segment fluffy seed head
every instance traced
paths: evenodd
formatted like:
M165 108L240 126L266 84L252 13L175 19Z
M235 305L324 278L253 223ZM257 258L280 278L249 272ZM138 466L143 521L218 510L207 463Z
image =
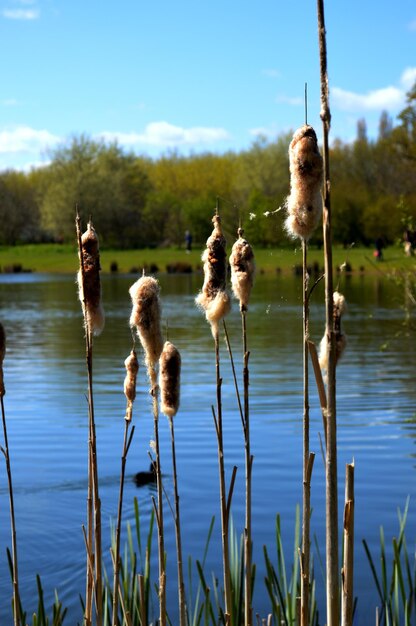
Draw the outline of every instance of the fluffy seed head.
M220 217L216 214L212 219L214 226L213 231L206 243L206 248L202 256L204 275L204 281L202 289L196 299L196 304L205 312L207 320L211 323L213 332L217 328L218 322L230 311L230 298L226 288L227 267L226 248L226 241L222 231Z
M81 249L79 250L80 268L77 276L77 280L79 289L79 297L82 307L85 322L86 330L95 335L99 335L102 331L104 327L104 314L101 302L100 265L99 244L96 232L91 222L89 222L87 228L81 238Z
M159 283L155 278L148 276L143 276L130 287L129 291L132 301L133 306L130 318L130 326L135 328L145 353L145 361L148 368L154 368L160 356L163 346L163 339L160 326L160 320L161 312L159 295L160 291Z
M244 231L239 227L238 232L239 236L233 246L229 261L231 268L231 281L233 294L240 301L240 311L246 311L248 307L248 303L254 279L255 268L254 255L250 244L243 237Z
M5 357L6 349L6 337L4 327L0 322L0 395L2 398L5 394L4 378L3 369L3 362Z
M132 411L133 405L136 395L136 383L139 366L136 353L133 349L124 362L126 370L126 374L124 382L124 391L127 401L126 415L125 419L130 422L132 418Z
M342 355L345 350L347 342L345 334L342 333L341 326L341 318L346 310L346 304L345 297L339 292L337 291L333 293L333 315L335 339L335 363L337 364ZM321 369L327 370L328 366L328 338L326 333L325 333L320 343L319 356L319 361Z
M289 148L289 155L291 182L291 189L290 194L286 201L287 215L285 227L290 236L308 240L319 222L322 212L322 203L321 190L323 170L323 161L319 152L316 134L313 128L308 125L304 125L295 132Z
M159 382L161 397L161 410L166 416L171 418L175 416L179 408L180 394L180 382L181 360L180 354L176 347L170 342L166 340L160 359Z

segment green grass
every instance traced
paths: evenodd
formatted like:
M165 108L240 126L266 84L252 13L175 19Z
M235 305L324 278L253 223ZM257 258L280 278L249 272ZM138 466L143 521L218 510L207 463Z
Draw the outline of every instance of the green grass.
M37 272L76 273L78 266L77 251L75 245L63 244L30 244L32 245L0 246L0 266L2 271L17 265L24 269ZM152 265L164 272L168 264L184 263L191 265L193 270L201 266L201 249L195 248L189 255L182 249L174 248L127 250L101 249L101 263L103 272L109 272L111 263L116 261L119 272L128 272L134 268L139 271L144 267L155 271ZM384 271L395 269L414 269L415 259L405 257L402 248L393 246L384 250L384 260L380 263L374 262L373 249L361 247L346 250L342 247L335 246L333 252L334 266L339 266L346 261L350 263L354 272L358 272L363 267L365 271L376 272L378 267ZM285 272L291 271L293 267L302 263L300 246L296 248L255 249L256 261L258 271L275 272L279 269ZM317 263L323 267L323 251L311 248L308 254L309 264ZM231 241L228 249L231 251Z

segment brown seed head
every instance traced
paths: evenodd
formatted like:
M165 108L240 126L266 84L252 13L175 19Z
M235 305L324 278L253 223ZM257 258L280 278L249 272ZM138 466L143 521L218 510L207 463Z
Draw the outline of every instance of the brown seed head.
M306 241L310 238L320 219L322 211L322 202L321 191L323 171L323 161L319 151L316 133L310 125L304 125L295 132L289 148L289 154L291 181L291 192L286 201L287 215L285 226L289 234L294 238L299 237Z
M130 287L129 291L132 301L133 306L130 318L130 326L135 328L145 353L145 360L148 368L154 368L159 359L163 346L163 339L160 326L160 301L159 297L160 289L158 281L154 278L149 276L143 276Z
M181 360L180 354L176 347L171 342L166 341L160 358L159 381L161 396L161 410L166 416L171 418L175 416L179 408L180 396L180 382Z
M126 421L131 421L133 404L136 396L136 383L139 366L136 353L133 349L124 362L126 370L126 376L124 382L124 391L127 401L126 415L125 417Z
M202 256L204 275L204 281L202 289L195 300L197 304L205 313L207 319L215 328L220 320L228 313L230 308L230 299L226 289L227 266L226 249L226 241L222 231L220 217L216 214L212 219L214 226L213 231L206 243L206 248Z
M86 329L91 333L98 336L102 331L104 326L104 314L101 302L100 265L99 245L97 234L90 221L86 230L81 237L81 250L79 250L80 263L80 267L77 278L79 289L79 296L82 306Z
M248 303L254 279L255 268L254 255L250 244L243 237L244 232L240 228L238 231L239 237L234 244L232 250L229 261L231 268L231 282L234 295L239 301L241 311L246 311L248 307Z

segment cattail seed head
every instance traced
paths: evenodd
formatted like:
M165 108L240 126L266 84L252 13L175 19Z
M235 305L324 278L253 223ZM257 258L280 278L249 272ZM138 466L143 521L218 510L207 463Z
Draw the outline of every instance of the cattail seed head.
M5 394L4 378L3 369L3 362L5 357L6 349L6 337L4 327L0 322L0 397L3 397Z
M91 222L89 222L87 228L81 238L81 249L79 250L80 264L80 268L77 277L79 292L79 297L82 307L85 322L86 330L92 334L99 335L102 331L104 327L104 314L101 301L100 266L99 244L96 232Z
M219 321L230 311L230 298L226 288L227 267L226 248L226 241L222 231L220 217L216 214L212 219L214 226L212 233L206 243L206 248L202 256L204 275L204 281L202 289L196 299L196 304L205 312L206 318L211 324L213 332L215 334Z
M341 326L341 318L346 310L346 303L344 295L337 291L333 293L333 319L335 339L335 363L337 364L345 349L347 342L345 334L342 333ZM320 343L319 356L319 361L321 369L327 370L328 366L328 338L326 333L325 333Z
M133 306L130 318L130 326L135 328L145 353L145 361L148 368L154 368L158 361L163 347L163 339L160 326L160 322L161 310L159 297L160 289L158 281L154 278L149 276L142 276L130 287L129 291L132 301Z
M255 268L254 255L251 246L243 237L244 231L239 227L238 232L239 236L233 246L229 261L231 268L231 280L233 295L240 301L240 311L246 311L248 307L248 303L254 279Z
M321 190L323 174L323 161L319 151L316 133L310 125L304 125L295 132L289 147L289 155L291 182L291 189L290 194L286 201L287 215L285 227L290 236L294 238L298 237L307 241L310 237L318 224L322 213L322 201Z
M167 417L171 418L175 416L179 408L180 394L180 382L181 360L180 354L176 347L171 342L166 341L160 358L159 377L159 382L161 397L161 410Z
M130 422L132 418L132 411L133 405L136 395L136 383L139 365L136 353L133 349L124 362L126 370L126 374L124 382L124 391L127 401L126 415L125 416L126 421Z

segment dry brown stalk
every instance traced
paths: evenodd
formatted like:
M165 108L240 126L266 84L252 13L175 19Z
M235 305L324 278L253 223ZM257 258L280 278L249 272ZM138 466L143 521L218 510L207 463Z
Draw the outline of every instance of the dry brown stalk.
M323 156L324 164L323 205L323 230L325 269L325 288L326 332L328 344L327 385L327 436L326 459L326 570L327 626L339 626L339 570L338 539L338 496L337 473L337 431L336 408L336 379L335 336L333 324L333 275L331 209L329 156L329 135L331 118L329 104L329 90L327 64L326 34L324 12L324 0L317 0L318 33L319 45L321 96L321 110L320 114L323 128Z
M342 626L352 626L353 620L353 578L354 556L354 468L354 462L346 465L345 503L344 512L344 559L342 571Z
M202 289L196 299L196 303L205 313L207 321L211 324L211 329L215 344L216 384L217 407L213 414L217 437L220 492L220 504L221 520L225 609L225 622L232 623L232 602L229 551L229 517L227 509L227 498L225 480L225 472L223 438L222 411L222 396L221 392L222 382L220 373L219 322L230 310L230 299L226 287L227 268L226 255L226 242L222 231L220 217L217 210L212 219L214 226L213 232L207 240L206 248L202 256L204 263L204 281Z
M87 623L92 623L92 606L93 602L92 591L94 589L97 626L101 626L103 606L102 599L102 558L101 535L101 502L99 496L97 451L94 410L93 391L93 335L101 333L104 323L104 317L101 305L101 293L99 272L100 268L98 240L90 220L86 233L82 234L80 217L77 212L76 219L76 228L80 266L78 274L79 296L81 302L84 319L86 346L86 358L88 381L89 435L88 458L87 536L91 558L94 563L94 581L91 580L90 569L87 562L86 586L85 619Z
M131 328L135 328L145 353L145 358L150 384L150 392L152 396L152 401L154 425L154 439L157 493L157 499L156 516L158 532L159 589L159 614L160 626L166 626L166 577L164 539L163 496L162 476L159 440L159 389L156 369L163 347L163 339L160 324L160 301L159 297L160 289L158 281L152 277L144 275L131 286L129 291L132 301L133 307L130 319Z
M20 626L21 622L20 611L20 601L18 575L17 542L15 517L14 500L11 465L10 459L5 409L4 400L5 390L3 368L3 363L6 352L6 337L3 325L0 322L0 396L4 443L4 447L0 447L5 458L8 483L10 516L12 548L13 608L13 612L14 626Z
M136 395L136 385L139 366L134 346L129 355L126 359L124 363L126 370L126 374L124 382L124 392L127 402L125 420L124 437L121 461L120 484L118 504L118 512L116 530L116 542L114 560L113 597L113 603L112 626L116 626L118 617L119 578L120 562L120 544L122 511L125 476L125 468L129 449L134 433L134 426L129 436L129 429L132 418L133 405Z
M245 596L245 626L253 626L253 611L251 602L252 594L252 474L253 458L251 454L249 400L249 352L247 346L247 326L246 317L251 290L253 286L255 268L254 255L250 244L243 238L244 232L241 226L238 230L238 238L233 246L230 258L232 289L235 297L239 300L242 324L243 354L244 411L242 415L243 430L245 446L245 487L246 497L244 543L244 552L245 570L244 574ZM241 404L237 384L235 385L241 413ZM229 349L234 373L234 367L230 346Z
M176 347L170 342L166 341L160 358L159 375L161 398L161 410L168 418L171 435L171 441L175 506L174 516L177 556L178 591L179 611L179 620L180 626L187 626L185 589L183 571L182 546L180 518L180 503L177 473L176 454L176 450L174 428L174 417L178 411L180 398L180 381L181 359L180 354Z

